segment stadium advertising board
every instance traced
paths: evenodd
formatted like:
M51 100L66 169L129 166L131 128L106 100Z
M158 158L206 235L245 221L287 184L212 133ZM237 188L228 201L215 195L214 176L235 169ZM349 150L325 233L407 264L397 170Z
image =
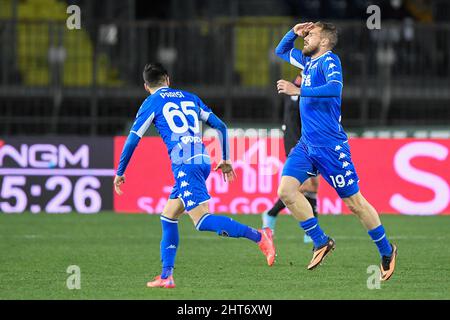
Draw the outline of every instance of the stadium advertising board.
M88 214L112 209L112 178L114 174L113 163L113 140L109 138L68 138L54 137L36 138L25 137L21 138L5 138L0 140L0 211L6 213L20 213L25 211L54 213L66 213L74 211Z
M450 140L386 139L351 139L350 142L353 160L360 179L360 188L364 195L378 211L385 213L396 213L418 215L450 214L450 154ZM349 211L335 194L334 190L322 179L319 191L321 212L334 214L340 212L349 213Z
M433 140L403 139L358 139L350 139L352 155L360 180L360 186L365 196L380 212L398 214L416 214L423 215L450 214L450 159L449 155L450 140L440 139ZM239 179L230 185L224 182L221 173L212 171L207 183L211 195L210 210L216 212L253 214L262 212L270 207L277 198L276 192L285 158L282 139L278 138L232 138L230 148ZM148 137L142 139L131 161L126 173L127 179L123 189L125 194L120 197L114 194L114 207L117 212L145 213L161 213L174 182L170 168L169 158L162 140L158 138ZM319 212L326 214L350 213L330 186L321 177L321 184L319 188ZM220 149L216 139L206 139L205 143L215 164L220 154ZM114 162L116 166L126 137L115 137Z

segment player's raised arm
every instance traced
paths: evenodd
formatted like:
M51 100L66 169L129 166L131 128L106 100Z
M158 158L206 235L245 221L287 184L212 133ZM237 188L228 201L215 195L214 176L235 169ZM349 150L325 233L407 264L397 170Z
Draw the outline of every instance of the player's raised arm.
M314 26L312 22L296 24L282 39L276 48L275 52L279 57L295 66L304 70L305 58L301 50L295 48L294 43L298 36L305 37L307 34Z
M217 130L219 134L219 138L221 146L222 152L222 160L218 164L215 169L216 172L220 168L224 175L224 179L232 182L236 178L236 174L231 164L229 148L227 128L226 124L212 112L212 110L207 106L196 96L197 103L200 108L200 119L206 123L211 127Z
M139 110L134 123L131 129L122 151L118 167L114 181L115 192L119 195L123 194L119 186L125 182L124 173L132 156L134 151L138 144L140 140L147 130L153 121L154 115L148 106L147 107L145 101Z

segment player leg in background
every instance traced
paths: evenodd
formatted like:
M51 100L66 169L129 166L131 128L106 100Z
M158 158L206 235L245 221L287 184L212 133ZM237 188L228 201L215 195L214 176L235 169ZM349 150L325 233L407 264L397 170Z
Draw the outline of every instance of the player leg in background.
M265 211L261 214L262 222L262 227L265 228L270 228L273 234L275 233L275 229L277 217L280 212L286 207L283 202L279 198L277 201L270 210Z
M300 180L292 176L285 175L286 171L284 171L278 191L279 196L297 221L299 221L299 225L312 240L314 244L314 250L313 257L307 268L311 270L320 264L323 260L335 247L335 243L333 239L326 235L320 226L318 220L314 215L311 205L303 194L299 190L301 185Z
M317 177L311 177L310 179L306 180L303 184L301 188L301 191L310 204L312 208L314 216L314 217L318 218L317 205L317 196L319 184L319 178ZM312 241L311 237L309 237L305 232L304 239L304 243L311 243Z
M147 283L147 287L155 287L174 288L175 284L173 278L174 265L179 242L178 221L179 217L184 213L184 205L180 199L168 199L168 200L160 217L162 230L162 238L160 244L160 251L162 266L161 274L154 279L154 280Z
M316 218L318 217L317 206L317 195L319 183L318 177L312 177L304 182L301 187L301 191L304 195L310 204L313 210L313 213ZM263 228L267 227L271 229L273 234L275 233L276 220L279 213L286 207L282 201L279 198L278 200L271 209L262 213ZM311 243L312 239L306 234L304 236L304 243Z
M289 154L283 168L281 181L278 190L278 195L290 211L292 215L299 223L299 225L312 240L314 245L313 256L307 268L311 270L318 266L323 260L335 247L335 243L333 239L326 235L320 227L318 219L314 216L312 207L304 195L300 191L301 184L312 176L316 176L321 170L314 165L313 160L310 155L311 148L301 141L299 141Z
M274 262L276 253L273 242L271 230L268 228L257 230L246 225L240 223L228 217L210 214L208 203L202 203L187 212L192 220L198 231L209 231L214 232L221 236L237 238L244 237L256 243L266 257L268 265L272 266Z
M379 215L372 205L364 198L362 194L359 191L348 198L341 198L351 211L353 213L357 216L363 225L368 231L369 235L376 245L381 257L381 280L386 281L391 277L394 271L395 267L397 253L397 249L395 245L390 243L387 236L384 228L381 223Z

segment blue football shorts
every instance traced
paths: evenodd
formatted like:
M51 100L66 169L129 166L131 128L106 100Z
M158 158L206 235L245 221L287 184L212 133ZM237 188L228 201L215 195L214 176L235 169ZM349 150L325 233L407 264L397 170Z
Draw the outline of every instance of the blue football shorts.
M358 185L359 179L351 158L350 148L347 141L331 147L315 147L307 145L300 139L296 146L290 151L282 172L282 176L290 176L295 178L302 183L311 177L316 176L319 172L323 177L336 191L341 198L346 198L355 194L360 190Z
M209 157L204 157L204 161L200 163L185 163L174 165L172 165L172 169L175 180L175 183L168 199L173 199L180 198L184 205L186 211L190 211L199 205L211 199L206 186L206 182L211 170L211 165Z

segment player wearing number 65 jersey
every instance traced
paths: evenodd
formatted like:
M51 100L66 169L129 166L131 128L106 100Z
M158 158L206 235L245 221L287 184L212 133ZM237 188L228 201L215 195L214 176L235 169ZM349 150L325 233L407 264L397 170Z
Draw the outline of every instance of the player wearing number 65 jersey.
M341 103L343 84L342 68L339 57L331 51L337 43L337 30L333 24L319 22L315 23L309 22L295 25L284 37L276 48L276 54L286 61L303 70L302 83L300 90L300 113L302 121L302 134L300 140L290 153L283 169L281 182L278 191L279 196L308 235L313 239L314 245L313 258L308 266L308 270L315 269L335 247L335 242L322 231L309 203L299 189L304 182L319 171L327 182L334 188L349 208L360 220L377 246L381 257L381 280L388 280L394 271L397 252L396 246L389 242L377 212L361 194L358 185L359 179L352 161L347 137L341 124ZM305 38L303 51L294 48L294 42L298 36Z
M122 194L120 187L125 181L124 172L139 141L151 124L155 126L167 147L171 162L171 166L175 183L166 205L160 217L162 229L162 239L160 245L160 250L162 265L162 273L153 280L147 283L147 287L158 287L171 288L175 287L173 276L174 263L179 241L178 226L178 219L184 211L188 212L198 231L213 231L219 235L229 237L244 237L257 243L267 260L269 267L274 263L275 253L271 230L267 228L256 230L226 217L209 214L208 202L210 198L205 183L211 169L210 159L201 138L200 121L206 122L209 126L218 130L222 149L222 159L214 170L222 170L225 180L233 181L236 177L229 158L227 127L196 95L185 91L169 88L170 82L167 72L161 64L153 63L145 66L143 74L145 90L151 95L145 100L139 110L123 149L114 182L115 189L118 194ZM150 165L152 159L147 159Z

